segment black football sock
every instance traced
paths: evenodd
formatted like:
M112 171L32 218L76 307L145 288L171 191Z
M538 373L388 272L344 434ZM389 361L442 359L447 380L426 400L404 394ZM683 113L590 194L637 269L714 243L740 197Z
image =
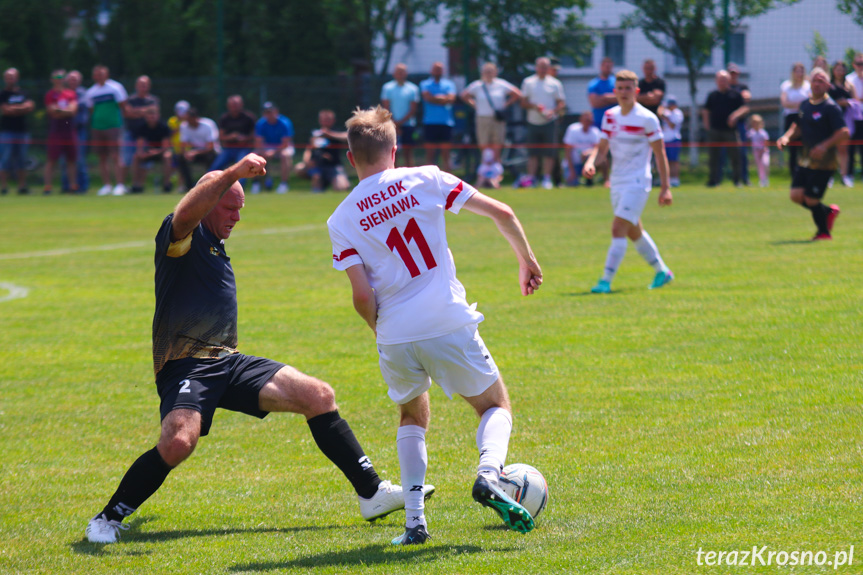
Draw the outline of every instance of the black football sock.
M342 472L352 484L357 494L364 498L370 498L377 492L378 486L381 482L371 462L364 452L349 425L339 414L337 410L311 418L307 421L314 439L319 448Z
M162 458L155 447L139 457L132 465L122 479L118 488L102 512L110 520L121 521L132 513L152 495L156 492L172 469Z
M829 235L829 231L827 225L827 218L831 212L830 208L822 203L820 203L811 207L812 215L814 221L817 227L819 234L824 234Z

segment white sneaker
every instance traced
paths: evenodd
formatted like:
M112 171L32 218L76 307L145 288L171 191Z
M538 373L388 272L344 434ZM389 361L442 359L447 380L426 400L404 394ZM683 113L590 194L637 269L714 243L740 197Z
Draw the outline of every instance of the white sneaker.
M852 177L847 175L842 177L842 181L845 186L848 187L853 187L854 183L854 181Z
M112 191L112 195L117 196L121 196L126 194L127 193L127 189L125 185L121 183L119 183L113 187Z
M546 177L544 177L542 183L542 187L547 190L551 190L553 188L553 184L550 178Z
M259 194L261 191L261 186L259 182L254 182L251 187L251 193L254 194Z
M104 185L98 190L97 195L100 196L105 196L110 195L112 191L112 187L108 184Z
M358 496L361 514L366 521L373 521L405 507L404 496L402 487L398 485L394 485L389 481L382 481L379 485L377 493L369 499L366 499ZM423 488L424 499L428 499L434 492L436 488L432 485L424 485Z
M289 191L289 187L287 183L285 182L281 182L277 188L276 191L277 194L284 194L288 192Z
M828 189L833 187L834 179L832 176L828 181L827 185Z
M120 539L119 530L128 530L129 526L114 520L108 520L104 514L100 514L89 521L86 530L86 535L88 540L93 543L102 543L106 544L115 543Z

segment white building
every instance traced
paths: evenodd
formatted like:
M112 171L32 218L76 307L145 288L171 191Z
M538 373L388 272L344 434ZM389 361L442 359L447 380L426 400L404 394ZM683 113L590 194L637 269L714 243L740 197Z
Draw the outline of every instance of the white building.
M745 20L731 38L731 60L740 66L742 79L750 88L753 99L779 98L780 83L789 78L792 64L798 61L804 62L808 68L812 63L806 47L813 44L815 31L827 42L829 62L843 58L848 47L863 51L863 30L836 9L836 0L803 0L797 4L777 8L759 17ZM589 59L582 68L564 64L560 78L564 83L569 111L575 113L588 108L586 89L589 82L597 73L599 62L605 55L615 59L615 69L631 69L640 74L642 63L647 57L656 61L658 74L668 83L666 93L676 95L680 105L685 107L691 104L686 70L682 60L661 51L651 44L639 30L621 28L621 18L635 9L629 4L607 0L594 0L594 5L585 13L585 23L596 31L596 42ZM442 41L446 17L444 12L441 21L423 26L420 37L409 46L399 45L394 52L391 65L404 61L412 73L428 71L434 61L448 62L448 52ZM723 49L714 50L710 63L702 69L698 84L697 104L701 105L714 87L713 74L723 66Z

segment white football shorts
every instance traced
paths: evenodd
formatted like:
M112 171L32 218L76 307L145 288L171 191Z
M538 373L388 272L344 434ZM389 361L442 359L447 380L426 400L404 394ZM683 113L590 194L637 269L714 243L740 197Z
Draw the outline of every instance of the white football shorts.
M637 225L649 197L649 192L645 191L643 187L625 187L621 189L616 189L612 188L610 193L614 216L621 218Z
M477 324L471 324L448 334L434 338L401 344L378 345L380 370L389 388L388 395L396 404L404 404L414 399L430 389L432 380L440 386L450 399L456 393L468 398L479 395L489 388L499 377L498 368L478 332Z

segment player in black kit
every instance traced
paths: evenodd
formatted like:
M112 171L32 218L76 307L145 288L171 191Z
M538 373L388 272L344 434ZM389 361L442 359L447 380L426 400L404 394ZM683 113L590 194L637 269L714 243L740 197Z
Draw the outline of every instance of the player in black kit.
M777 140L777 147L781 149L798 136L802 139L802 149L798 157L798 169L791 184L790 199L811 211L818 230L812 241L832 239L831 233L836 218L840 212L839 205L824 205L822 201L830 180L838 166L838 155L837 146L850 137L841 109L827 94L830 87L829 73L820 68L815 68L811 73L810 83L811 97L800 104L799 113L786 133Z
M153 356L162 422L159 443L135 460L106 506L89 523L85 532L90 542L113 543L119 540L119 530L129 528L121 522L156 492L171 470L192 454L199 438L208 434L216 407L264 418L270 411L299 413L305 416L314 440L323 453L344 473L358 493L362 517L371 521L405 506L401 487L380 479L346 421L338 414L333 390L328 384L281 363L268 359L245 355L237 351L237 302L234 275L224 244L240 217L239 212L244 206L244 191L237 180L265 175L266 160L251 153L226 170L207 173L164 220L156 236L155 265L156 309L153 322ZM425 496L429 496L434 488L426 485Z

